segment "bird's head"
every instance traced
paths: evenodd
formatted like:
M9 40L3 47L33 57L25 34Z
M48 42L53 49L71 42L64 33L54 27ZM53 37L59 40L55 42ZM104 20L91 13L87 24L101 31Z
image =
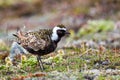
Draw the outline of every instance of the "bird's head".
M53 41L55 41L59 42L60 39L67 34L70 34L67 30L65 26L61 24L56 26L53 28L52 35L52 37L51 37Z

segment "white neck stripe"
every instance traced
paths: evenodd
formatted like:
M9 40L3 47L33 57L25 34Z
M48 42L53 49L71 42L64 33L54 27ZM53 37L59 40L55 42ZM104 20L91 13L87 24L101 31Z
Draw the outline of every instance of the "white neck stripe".
M57 30L65 30L66 32L66 28L61 28L56 26L53 28L53 32L51 37L52 41L57 41L58 39Z

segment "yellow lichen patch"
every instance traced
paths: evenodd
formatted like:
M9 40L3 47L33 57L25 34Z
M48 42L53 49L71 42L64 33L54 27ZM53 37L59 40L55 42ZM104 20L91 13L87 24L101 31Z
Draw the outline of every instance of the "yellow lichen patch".
M6 65L6 67L9 67L13 65L10 59L10 57L6 57L5 59Z
M63 49L59 49L61 50L58 50L58 52L60 55L64 55L65 54Z
M21 55L21 61L26 61L27 59L27 57L25 55Z
M10 58L11 57L6 57L5 60L6 63L10 61L11 61Z

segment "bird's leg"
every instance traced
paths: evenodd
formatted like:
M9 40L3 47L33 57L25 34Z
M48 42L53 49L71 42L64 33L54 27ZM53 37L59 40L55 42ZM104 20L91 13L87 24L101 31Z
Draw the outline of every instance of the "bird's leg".
M42 64L41 56L37 56L37 60L38 60L41 71L45 70L44 69L43 62Z

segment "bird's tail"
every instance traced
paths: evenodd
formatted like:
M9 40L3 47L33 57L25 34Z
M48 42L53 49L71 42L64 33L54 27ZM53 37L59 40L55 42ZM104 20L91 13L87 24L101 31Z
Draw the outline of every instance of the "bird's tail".
M18 38L23 39L25 38L24 35L24 31L22 30L18 27L17 29L17 33L12 35L16 37ZM24 28L22 29L25 29L25 25Z

